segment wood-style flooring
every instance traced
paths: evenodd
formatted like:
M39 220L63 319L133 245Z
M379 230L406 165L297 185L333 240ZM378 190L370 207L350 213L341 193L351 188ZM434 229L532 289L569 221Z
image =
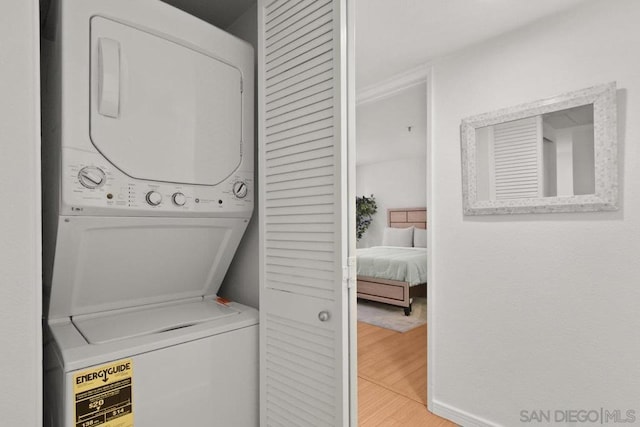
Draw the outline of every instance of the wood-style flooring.
M454 424L429 412L426 406L427 366L427 329L425 325L404 333L397 332L364 323L358 321L358 418L360 427L386 426L419 427L429 426L438 427L456 427Z

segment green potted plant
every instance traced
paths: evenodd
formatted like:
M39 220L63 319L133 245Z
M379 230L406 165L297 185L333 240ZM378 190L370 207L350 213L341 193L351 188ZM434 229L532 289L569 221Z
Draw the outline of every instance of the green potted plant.
M370 197L362 196L356 196L356 229L357 241L361 238L368 228L372 221L372 217L377 211L377 207L375 199L372 194Z

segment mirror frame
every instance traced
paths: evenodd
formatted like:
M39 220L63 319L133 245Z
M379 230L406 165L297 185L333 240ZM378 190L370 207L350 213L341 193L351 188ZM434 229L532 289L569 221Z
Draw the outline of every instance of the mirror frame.
M558 96L474 116L463 119L461 125L461 135L463 215L481 215L571 212L613 211L618 209L617 126L616 82L605 84L567 93ZM594 119L595 194L584 195L543 197L504 200L477 200L476 171L476 129L497 124L581 106L593 103Z

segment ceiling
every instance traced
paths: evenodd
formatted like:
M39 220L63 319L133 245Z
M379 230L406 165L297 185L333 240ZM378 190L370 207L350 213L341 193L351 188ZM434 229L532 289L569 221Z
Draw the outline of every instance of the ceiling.
M356 89L361 90L458 50L500 35L570 8L586 0L355 0L356 18ZM420 135L424 135L423 111L424 97L405 93L364 108L358 107L358 164L420 155L424 150L424 143ZM256 0L162 0L217 26L225 29L256 3Z
M234 22L256 2L256 0L161 0L166 3L170 4L205 21L210 23L219 28L224 29Z
M571 7L586 0L355 0L356 18L356 89L365 88L403 72L431 61L438 57L509 31ZM256 0L162 0L220 28L225 29L256 3Z
M367 87L462 48L515 29L560 11L568 9L586 0L356 0L356 87L360 89Z
M585 105L548 113L543 115L543 120L545 124L550 126L555 130L570 128L578 126L593 125L594 121L594 116L593 103Z

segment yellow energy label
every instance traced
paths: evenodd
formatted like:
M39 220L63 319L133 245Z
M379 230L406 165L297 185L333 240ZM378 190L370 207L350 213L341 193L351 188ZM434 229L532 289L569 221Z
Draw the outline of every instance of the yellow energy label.
M132 377L133 373L133 359L124 359L107 364L80 371L73 376L73 391L75 399L75 427L133 427Z

